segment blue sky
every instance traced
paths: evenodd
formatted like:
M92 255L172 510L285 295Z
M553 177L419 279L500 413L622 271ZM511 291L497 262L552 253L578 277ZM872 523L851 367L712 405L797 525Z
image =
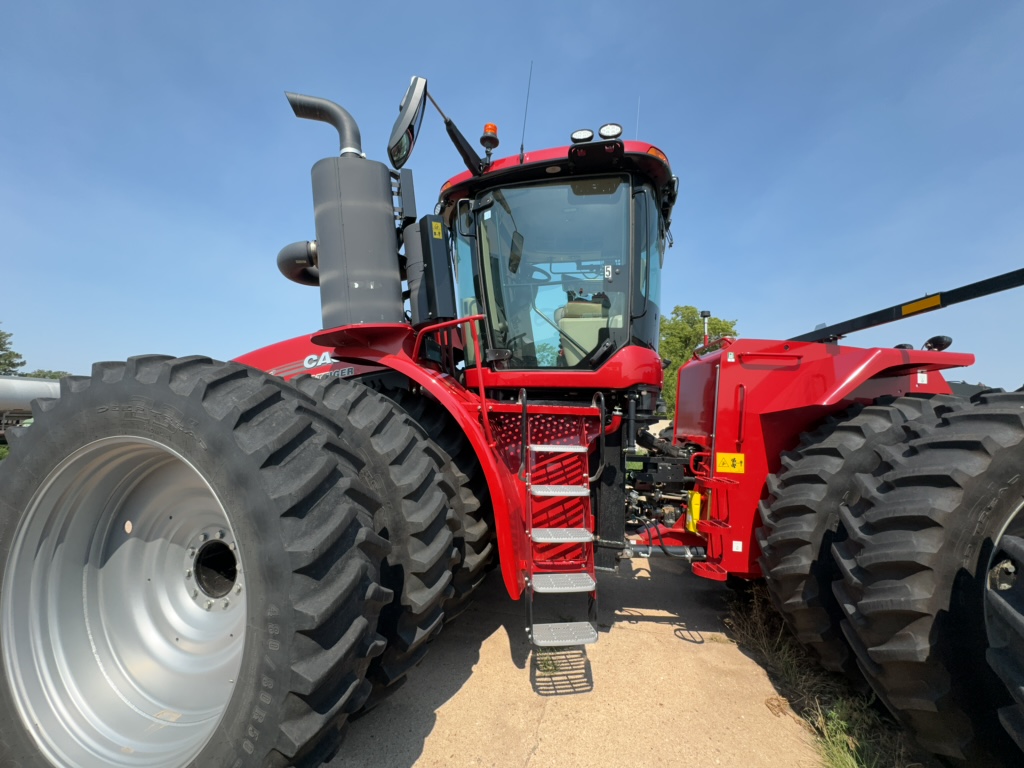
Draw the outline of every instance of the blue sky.
M666 151L681 182L662 305L692 304L733 320L746 337L778 338L1024 266L1024 4L1018 0L862 2L609 2L440 5L393 3L370 9L352 3L58 2L9 3L0 26L0 320L28 367L88 372L91 362L145 353L204 354L223 359L320 327L319 296L277 274L275 253L288 242L314 237L309 166L338 148L332 128L295 120L281 92L291 90L327 97L346 106L359 122L367 155L382 160L397 106L411 75L425 75L438 102L472 139L486 121L499 124L502 155L518 151L530 61L535 63L526 140L528 150L565 144L571 131L615 121ZM937 332L954 337L953 349L976 352L979 363L961 377L1012 388L1024 383L1020 289L849 337L851 345L919 344ZM435 113L429 113L412 161L421 212L429 208L441 183L462 167Z

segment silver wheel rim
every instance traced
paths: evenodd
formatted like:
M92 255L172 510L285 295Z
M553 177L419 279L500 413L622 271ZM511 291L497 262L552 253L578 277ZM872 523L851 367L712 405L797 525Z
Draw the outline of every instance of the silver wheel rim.
M242 659L246 621L244 581L234 535L221 502L194 466L180 455L157 442L135 437L111 437L86 445L63 461L37 490L20 520L5 571L2 617L3 656L8 684L25 726L49 761L60 768L97 768L115 766L178 768L193 759L211 738L231 697Z

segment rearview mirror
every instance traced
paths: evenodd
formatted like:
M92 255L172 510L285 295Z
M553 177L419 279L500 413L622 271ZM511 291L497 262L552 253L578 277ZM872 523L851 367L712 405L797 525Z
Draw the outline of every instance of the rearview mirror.
M422 121L425 110L426 90L427 82L425 78L414 76L400 106L399 116L394 125L388 145L388 155L395 169L401 169L407 161L412 152Z
M475 232L473 231L474 221L474 217L470 201L466 199L459 199L456 204L455 220L456 218L458 232L461 237L475 237Z
M522 259L524 240L523 236L516 230L512 235L508 268L511 273L517 273Z

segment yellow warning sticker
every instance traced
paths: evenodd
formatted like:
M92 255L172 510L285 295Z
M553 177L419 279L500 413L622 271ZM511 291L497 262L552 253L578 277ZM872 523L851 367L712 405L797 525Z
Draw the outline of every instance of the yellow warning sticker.
M720 452L716 454L716 471L720 472L741 474L745 472L744 463L744 454L740 453L722 453Z
M432 235L434 239L443 239L442 222L432 222Z

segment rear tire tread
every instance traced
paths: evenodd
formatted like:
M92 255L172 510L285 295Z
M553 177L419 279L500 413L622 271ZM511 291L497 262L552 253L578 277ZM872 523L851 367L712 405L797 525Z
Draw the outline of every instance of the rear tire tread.
M444 623L444 606L453 593L451 572L458 555L455 543L457 520L449 498L454 491L444 474L446 457L407 414L387 398L361 384L336 378L321 380L306 377L293 383L333 414L343 441L365 461L361 476L385 501L375 520L375 529L391 542L392 548L382 567L382 583L394 592L393 600L382 611L378 630L388 642L385 652L372 662L367 676L375 688L368 705L373 706L392 691L421 660Z
M773 601L799 642L827 669L843 673L856 682L862 682L853 657L839 627L844 615L832 592L832 582L841 576L831 553L832 544L843 539L846 531L839 525L839 503L853 495L855 474L873 471L880 461L873 449L898 443L905 438L905 424L916 419L937 420L943 413L963 405L959 399L947 396L909 396L897 398L885 397L868 406L855 406L838 417L829 417L815 429L802 435L797 449L784 453L779 472L768 477L769 496L758 505L763 525L757 533L762 552L759 562L765 575Z
M1024 395L989 392L974 397L974 406L950 413L938 423L917 422L906 448L880 451L881 465L873 475L860 477L861 497L855 504L842 504L839 515L850 536L833 549L843 575L834 592L847 617L842 627L863 671L879 697L927 750L972 765L991 765L991 752L1004 753L1006 745L996 723L996 709L1010 702L998 678L1011 690L1022 685L1019 653L1024 649L1019 634L1009 646L1016 654L1016 664L994 664L995 672L985 663L986 631L981 607L985 590L985 541L1000 531L985 531L998 523L992 512L1000 497L978 506L992 492L988 486L1007 474L1007 460L1024 460ZM1020 722L1020 718L1004 713L1003 722Z

